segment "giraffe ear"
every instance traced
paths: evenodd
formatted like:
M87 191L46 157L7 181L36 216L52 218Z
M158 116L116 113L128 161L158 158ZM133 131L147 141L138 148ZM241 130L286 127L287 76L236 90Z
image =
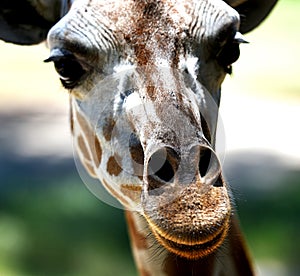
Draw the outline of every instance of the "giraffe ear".
M15 0L0 0L0 39L9 42L22 45L30 45L39 43L45 40L49 30L62 16L66 14L73 0L21 0L23 1Z
M277 0L224 0L224 1L239 12L241 19L240 33L246 33L252 30L260 24L268 15L276 4Z

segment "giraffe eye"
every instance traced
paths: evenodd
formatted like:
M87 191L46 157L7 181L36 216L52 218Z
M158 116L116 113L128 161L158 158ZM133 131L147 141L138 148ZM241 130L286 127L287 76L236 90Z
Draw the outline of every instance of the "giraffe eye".
M236 61L237 61L240 55L239 43L233 40L228 42L224 45L219 53L218 52L217 59L218 63L223 67L226 73L231 74L232 72L232 64Z
M82 66L75 57L74 55L70 54L63 54L65 55L59 54L61 55L53 55L49 58L44 61L47 62L53 61L56 70L64 87L68 89L71 89L75 87L79 84L79 82L85 74L86 72L83 68Z

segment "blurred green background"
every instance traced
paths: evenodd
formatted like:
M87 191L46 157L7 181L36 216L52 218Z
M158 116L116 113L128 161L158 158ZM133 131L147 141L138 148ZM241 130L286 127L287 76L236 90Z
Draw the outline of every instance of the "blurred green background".
M0 80L0 276L56 276L136 275L129 245L123 211L104 204L88 191L77 174L72 155L72 146L67 118L68 104L67 94L61 89L52 67L41 62L49 54L45 46L21 47L0 43L1 72ZM299 152L300 76L300 36L299 29L300 1L281 0L268 20L258 29L246 36L251 44L243 46L241 58L234 67L234 74L224 83L222 99L222 114L226 131L227 147L224 166L228 181L232 187L242 226L260 275L300 275L299 259L300 237L298 233L300 228L300 160ZM262 116L267 117L267 122L275 121L274 126L265 125ZM252 112L260 115L254 121ZM265 108L267 102L273 104ZM243 123L237 121L239 116Z

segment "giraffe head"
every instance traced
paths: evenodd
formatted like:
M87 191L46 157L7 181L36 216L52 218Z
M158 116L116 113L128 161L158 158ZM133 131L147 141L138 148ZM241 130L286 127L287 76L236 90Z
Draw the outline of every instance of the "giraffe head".
M176 254L191 259L196 259L210 254L223 242L228 230L231 213L229 190L223 179L220 162L215 151L215 141L221 85L226 75L231 72L231 65L239 57L239 44L244 40L239 32L240 20L238 12L221 0L186 1L164 0L77 0L67 15L51 29L47 39L52 52L48 61L53 61L63 85L70 90L72 111L73 132L80 157L91 175L101 180L102 184L127 208L139 211L146 219L152 232L161 245Z

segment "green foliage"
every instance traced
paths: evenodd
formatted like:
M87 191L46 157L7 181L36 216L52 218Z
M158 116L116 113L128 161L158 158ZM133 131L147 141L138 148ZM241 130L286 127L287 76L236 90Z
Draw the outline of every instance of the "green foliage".
M19 175L18 180L27 179L25 184L13 182L6 178L6 184L16 188L1 193L0 214L0 275L36 276L40 275L53 276L78 276L85 275L89 276L102 275L136 275L127 237L127 231L122 210L115 209L102 203L87 190L76 174L76 170L69 170L63 178L55 176L47 179L41 186L40 179L26 175Z
M289 270L299 270L299 264L298 251L300 247L300 237L298 233L300 226L299 213L300 215L300 206L299 202L300 194L300 171L291 171L284 174L285 178L281 179L280 186L266 191L260 190L247 194L247 201L238 201L238 208L242 223L243 228L251 248L251 250L256 260L268 260L273 259L285 264L285 267ZM294 275L292 271L289 275Z

